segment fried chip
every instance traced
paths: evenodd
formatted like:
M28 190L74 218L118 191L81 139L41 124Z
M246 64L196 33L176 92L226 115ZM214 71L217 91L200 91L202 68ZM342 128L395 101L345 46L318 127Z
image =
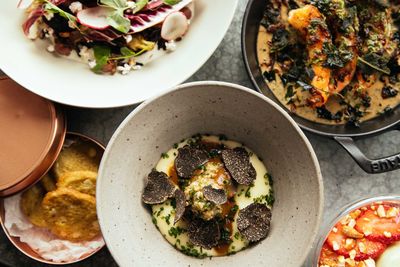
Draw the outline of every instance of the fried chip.
M202 190L205 198L210 201L216 204L217 205L221 205L227 202L227 196L225 190L221 189L218 189L214 188L210 185L203 187Z
M77 171L73 172L69 172L60 178L57 184L58 187L63 187L73 189L79 191L79 192L95 196L96 192L96 185L97 173L92 171Z
M254 166L250 162L249 156L247 151L242 147L237 147L233 149L226 149L222 151L222 158L225 166L234 180L240 184L246 185L250 185L256 178L256 172Z
M248 240L252 242L258 241L264 238L268 235L270 228L271 214L271 210L264 204L257 203L253 203L243 209L239 210L237 222L238 229L241 234Z
M189 222L188 233L190 242L195 245L200 246L204 248L209 249L217 245L220 238L220 233L219 226L216 220L212 220L206 221L198 218L194 218Z
M77 191L72 189L64 188L58 188L57 190L47 193L42 202L43 214L46 220L48 227L52 233L62 239L73 241L84 241L91 240L100 234L100 229L97 218L95 197Z
M177 173L180 177L188 179L192 176L194 171L200 166L206 162L209 157L206 151L188 146L178 149L178 154L175 160L175 166Z
M147 204L158 204L162 203L174 195L176 189L174 185L169 178L164 172L160 172L153 170L148 176L147 183L143 192L142 197L143 202Z
M43 199L46 192L45 191L40 184L36 184L24 192L21 197L20 203L22 211L28 218L31 223L35 225L40 227L44 227L47 225L44 217L43 216L43 212L41 204Z
M186 205L186 197L183 191L179 189L176 189L174 194L175 200L175 211L174 224L180 220L184 214L185 213Z
M52 170L57 181L66 174L70 172L77 171L89 171L96 172L98 171L99 161L100 160L94 147L82 142L77 141L66 148L65 146L60 153L55 163L52 168Z
M47 192L53 191L56 190L56 184L53 178L47 173L41 178L40 183Z

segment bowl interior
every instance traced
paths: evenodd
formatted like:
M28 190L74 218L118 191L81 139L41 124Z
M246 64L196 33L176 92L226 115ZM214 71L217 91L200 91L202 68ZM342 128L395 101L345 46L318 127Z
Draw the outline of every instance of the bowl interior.
M97 188L97 202L100 225L107 244L116 261L122 266L201 266L215 264L224 264L232 266L241 266L246 265L261 266L267 263L271 266L300 266L310 249L318 228L323 204L322 183L318 162L310 145L301 131L290 118L276 104L259 94L239 86L215 82L205 82L187 84L150 101L146 101L127 118L113 136L102 160ZM152 223L151 214L141 201L141 194L146 176L159 160L161 153L166 151L176 142L197 133L226 134L228 138L242 142L261 157L273 177L276 202L273 209L272 228L268 238L257 245L235 255L201 260L186 256L176 250L165 240Z
M267 1L250 0L246 9L243 22L242 33L242 43L243 55L247 71L253 83L257 90L276 102L280 106L296 121L300 127L308 131L327 136L357 136L370 135L382 131L395 125L400 121L400 108L395 108L392 115L384 116L380 116L362 123L361 127L348 127L344 125L326 125L313 122L289 112L286 107L283 106L268 87L264 79L259 66L256 46L259 27L265 9L267 5Z
M26 17L25 11L16 8L18 1L12 0L3 0L0 15L1 35L3 39L7 41L0 53L0 68L14 80L29 90L46 98L69 105L84 107L115 107L138 103L155 95L166 89L171 88L181 83L188 78L204 64L218 46L229 26L234 14L238 0L195 0L195 16L186 35L181 42L178 42L176 52L168 53L150 63L140 70L132 72L128 75L97 75L91 72L87 65L58 57L46 51L47 46L38 41L33 42L24 36L21 25ZM10 51L18 51L18 53L10 53Z

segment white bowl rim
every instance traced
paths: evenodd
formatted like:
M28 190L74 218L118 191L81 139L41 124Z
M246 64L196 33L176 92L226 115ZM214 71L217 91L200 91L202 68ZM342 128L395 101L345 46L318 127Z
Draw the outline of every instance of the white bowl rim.
M246 92L260 98L275 108L290 122L305 144L311 156L318 177L318 181L320 200L318 209L317 222L311 234L311 237L308 244L306 244L308 249L302 256L301 262L304 263L308 255L311 251L315 242L320 229L324 205L324 190L322 174L318 160L314 150L308 139L292 117L290 117L286 111L273 101L267 97L253 90L241 85L220 81L197 81L182 84L170 90L161 93L143 102L128 115L117 128L109 141L100 163L99 172L96 188L96 202L98 219L105 243L115 261L120 265L117 255L113 252L113 248L111 247L109 239L102 223L103 219L103 211L97 199L101 198L101 193L100 189L102 182L102 174L105 167L103 163L107 161L110 152L114 144L120 133L134 116L152 102L172 93L181 90L189 89L193 87L202 86L219 86L228 87Z

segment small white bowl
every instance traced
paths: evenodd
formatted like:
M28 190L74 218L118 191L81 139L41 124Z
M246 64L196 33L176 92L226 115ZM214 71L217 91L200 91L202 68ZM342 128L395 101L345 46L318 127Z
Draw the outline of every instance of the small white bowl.
M23 10L17 8L18 0L1 0L0 19L0 34L2 42L2 49L0 49L0 69L22 86L39 95L57 102L74 106L97 108L105 108L123 106L138 103L177 85L186 80L201 67L212 54L222 40L232 20L238 0L195 0L195 15L188 31L173 53L168 53L164 55L145 66L140 70L132 72L125 76L120 74L110 75L97 75L92 72L87 65L67 59L58 57L46 51L47 46L38 40L33 42L24 36L21 25L27 17Z
M143 103L128 116L114 134L107 148L100 167L97 189L97 206L100 225L107 245L118 264L124 266L250 266L300 267L311 248L319 227L323 205L323 190L322 179L317 159L310 144L298 126L278 105L260 94L241 86L219 82L196 82L182 85L171 91ZM260 243L234 255L209 259L198 259L187 256L172 247L163 237L152 223L151 215L140 199L146 176L159 160L161 153L167 151L175 142L197 133L224 134L230 139L242 142L261 157L273 177L276 202L273 208L271 230L268 237Z

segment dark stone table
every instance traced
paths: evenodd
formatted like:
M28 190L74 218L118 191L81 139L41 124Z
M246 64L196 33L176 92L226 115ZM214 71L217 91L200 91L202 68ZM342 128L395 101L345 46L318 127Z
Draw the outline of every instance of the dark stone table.
M363 172L342 148L332 140L307 133L319 159L324 179L325 197L325 208L323 224L327 224L333 217L338 209L350 202L362 197L380 194L399 193L400 189L400 170L376 175L369 175ZM245 70L241 52L240 34L241 30L241 21L247 0L240 0L233 22L223 41L213 55L202 68L187 81L210 80L228 81L253 88ZM110 109L84 109L65 106L68 119L69 130L84 133L106 143L120 123L137 105L122 108ZM397 153L400 149L400 133L390 132L379 136L357 141L358 146L369 156L376 157ZM45 266L34 261L25 256L16 249L0 230L0 263L11 266ZM117 266L106 248L84 262L79 263L73 266ZM310 263L305 263L303 267L310 267Z

